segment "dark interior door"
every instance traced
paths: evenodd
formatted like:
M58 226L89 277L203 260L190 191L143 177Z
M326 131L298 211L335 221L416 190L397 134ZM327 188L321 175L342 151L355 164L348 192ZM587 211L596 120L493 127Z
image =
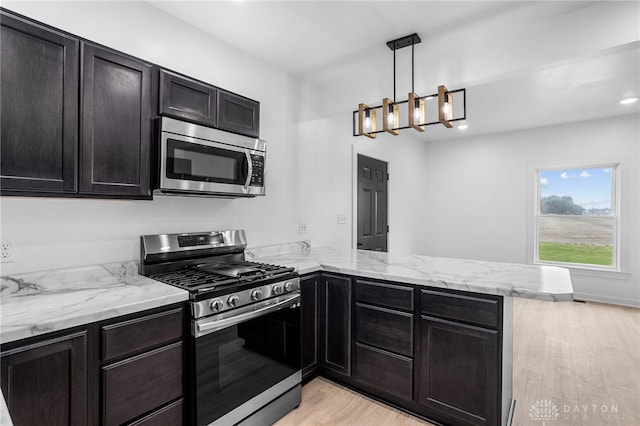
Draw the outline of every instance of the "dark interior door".
M388 193L387 184L388 180L387 163L362 155L358 155L357 163L358 175L357 184L358 188L357 229L357 248L366 250L387 251L387 236L388 232L387 217L387 205Z

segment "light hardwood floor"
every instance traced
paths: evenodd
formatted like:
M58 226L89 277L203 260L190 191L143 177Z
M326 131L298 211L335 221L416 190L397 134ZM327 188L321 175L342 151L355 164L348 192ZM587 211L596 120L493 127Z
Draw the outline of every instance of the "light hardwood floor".
M530 416L530 408L539 401L547 401L556 408L557 416L545 422L546 426L640 426L640 309L593 303L564 302L554 303L514 298L514 396L517 402L513 425L543 425L542 419ZM419 419L379 403L321 378L317 378L303 387L302 405L275 424L278 426L317 425L430 425Z

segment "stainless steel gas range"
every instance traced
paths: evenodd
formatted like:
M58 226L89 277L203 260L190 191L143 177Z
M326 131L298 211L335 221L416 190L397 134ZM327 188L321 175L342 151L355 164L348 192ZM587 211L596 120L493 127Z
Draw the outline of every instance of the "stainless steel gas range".
M141 236L140 274L189 291L191 310L191 333L188 358L189 384L193 425L270 424L300 404L301 395L300 344L300 285L298 275L294 268L245 261L246 236L243 230L195 233L151 235Z

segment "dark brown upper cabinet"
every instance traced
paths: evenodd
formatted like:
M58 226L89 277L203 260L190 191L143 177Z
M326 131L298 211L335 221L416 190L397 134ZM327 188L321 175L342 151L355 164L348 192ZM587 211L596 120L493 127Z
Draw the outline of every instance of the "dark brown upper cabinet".
M201 124L212 127L217 127L217 114L216 114L218 90L214 87L189 78L184 76L178 75L166 70L160 70L160 93L159 97L160 101L159 110L160 114Z
M160 77L159 114L196 123L215 128L252 137L259 137L259 126L260 104L256 101L216 87L167 70L160 69Z
M0 105L1 128L0 145L2 195L14 193L75 193L77 189L78 99L79 45L78 40L47 28L7 14L3 11L0 15L1 37L1 85L2 101Z
M259 124L260 106L259 102L255 101L227 91L220 90L218 97L218 127L223 130L241 134L252 137L259 137Z
M2 57L1 66L1 195L71 196L111 198L150 199L150 166L152 94L151 66L135 58L82 41L78 38L3 10L1 16Z
M85 194L100 194L141 198L150 197L150 152L152 136L151 123L151 65L131 57L87 43L82 43L82 118L80 152L80 193Z

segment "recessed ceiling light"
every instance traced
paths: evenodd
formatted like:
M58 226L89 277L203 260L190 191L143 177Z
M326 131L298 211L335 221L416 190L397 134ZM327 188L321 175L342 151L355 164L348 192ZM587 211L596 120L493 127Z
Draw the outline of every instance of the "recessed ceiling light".
M626 98L620 101L620 105L621 104L625 105L634 103L638 101L638 97L628 97L630 98Z
M462 124L457 127L460 130L464 130L468 128L468 125L466 124Z

